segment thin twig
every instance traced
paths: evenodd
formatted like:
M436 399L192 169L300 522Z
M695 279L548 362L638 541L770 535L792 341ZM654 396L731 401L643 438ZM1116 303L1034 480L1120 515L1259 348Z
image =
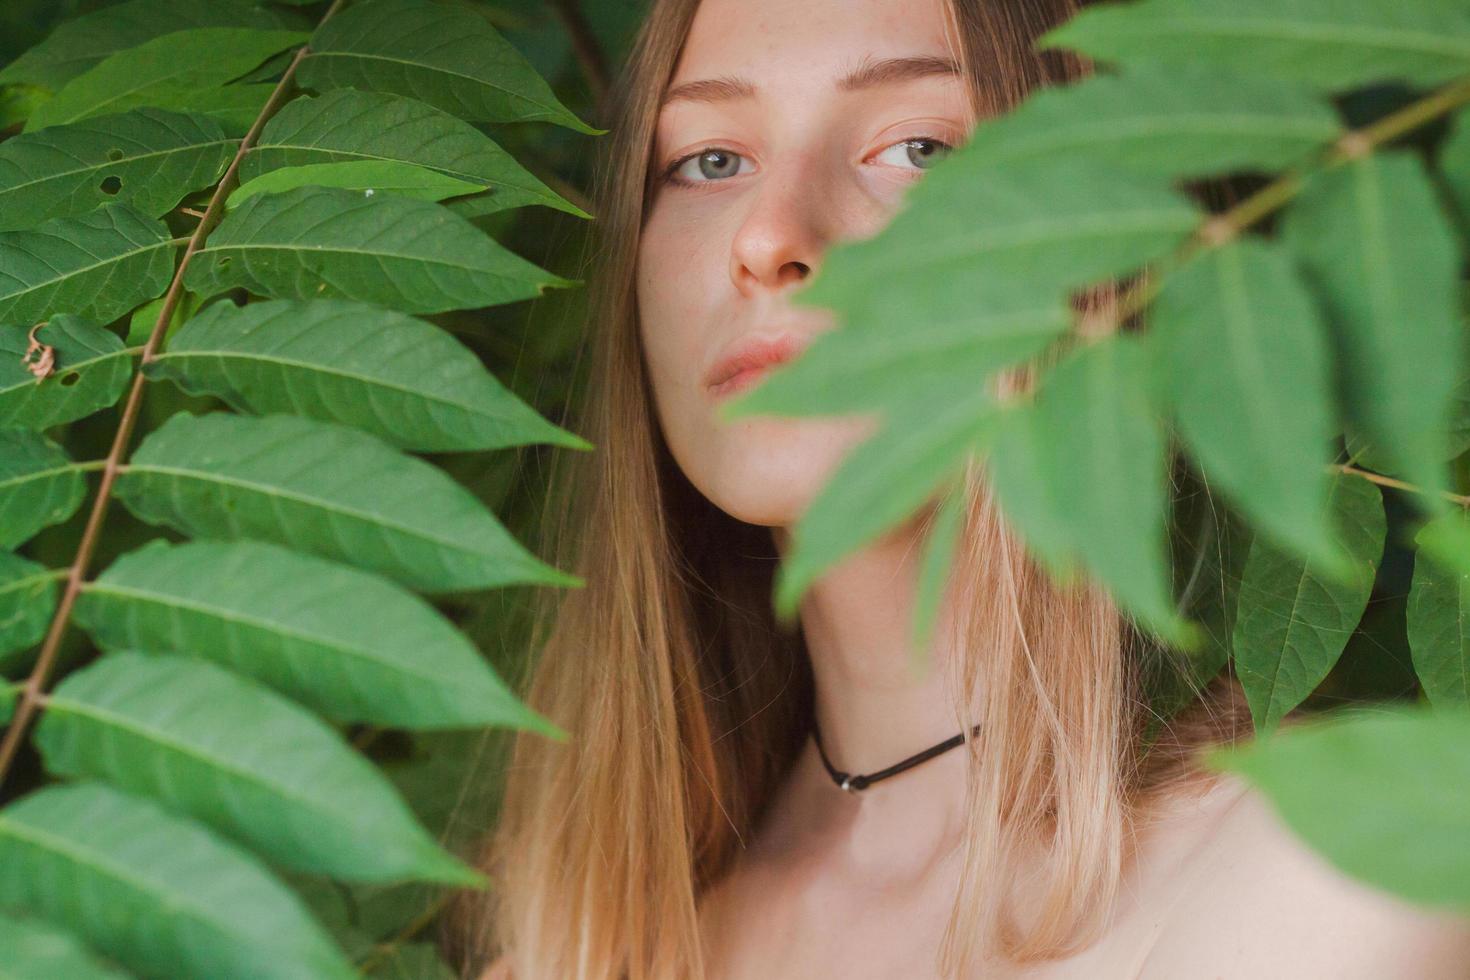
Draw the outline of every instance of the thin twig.
M244 155L253 146L265 124L285 100L298 66L309 51L309 45L301 46L237 150L208 205L201 222L190 237L183 256L173 278L157 320L145 346L109 453L103 464L101 483L86 523L78 550L67 576L66 587L14 715L0 743L0 787L4 783L29 724L44 696L44 690L70 619L70 614L90 564L111 497L112 485L119 472L140 410L143 390L147 380L141 367L154 359L182 295L184 277L189 264L220 217ZM336 13L345 0L335 0L320 22L324 23Z
M397 949L433 922L448 903L453 894L446 890L437 897L411 921L385 942L377 945L356 964L357 969L364 975L368 974Z
M549 4L569 34L575 56L579 63L597 108L602 109L608 92L610 75L606 58L594 33L574 0L549 0Z
M1374 473L1348 464L1331 464L1331 468L1348 474L1355 475L1375 484L1422 495L1427 493L1421 487L1404 481ZM1470 507L1470 496L1456 494L1449 491L1440 491L1439 496L1462 507Z

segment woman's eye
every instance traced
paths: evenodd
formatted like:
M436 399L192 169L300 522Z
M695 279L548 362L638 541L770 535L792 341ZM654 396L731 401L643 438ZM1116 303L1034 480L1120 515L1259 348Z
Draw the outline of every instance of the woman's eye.
M740 172L743 159L740 155L727 150L711 148L677 161L669 170L668 177L672 182L686 184L708 182L734 176Z
M875 159L895 166L904 167L908 165L920 170L928 169L951 152L953 147L937 139L925 137L920 137L902 141L884 149Z

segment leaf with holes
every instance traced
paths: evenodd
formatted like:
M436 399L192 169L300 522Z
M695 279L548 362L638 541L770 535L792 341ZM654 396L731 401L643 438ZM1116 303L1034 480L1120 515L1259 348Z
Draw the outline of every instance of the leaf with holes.
M517 163L513 157L475 127L431 105L398 95L350 90L329 91L318 97L293 99L269 120L257 143L241 162L241 180L249 181L282 168L327 163L364 162L405 163L427 168L465 182L491 187L490 192L475 199L483 213L537 204L586 218L591 216L563 199Z
M312 37L310 51L298 74L303 87L316 89L354 88L393 92L415 98L477 123L547 121L593 136L605 132L585 124L561 103L523 55L475 12L425 0L363 0L327 21Z
M586 449L591 445L547 421L498 382L473 352L436 325L399 313L343 300L261 302L238 308L228 301L214 304L186 324L172 340L167 351L144 369L149 378L170 378L192 394L215 394L237 409L258 414L291 413L357 426L406 449L441 452L497 449L539 442Z
M88 945L140 974L192 980L245 976L267 980L348 980L357 976L294 894L248 852L192 821L171 813L157 803L92 782L42 787L0 810L0 864L8 872L0 878L0 904L66 923Z
M206 117L146 108L21 135L0 144L0 231L34 227L47 219L82 214L110 201L124 202L150 217L159 217L175 207L185 195L213 184L222 175L236 148L216 122Z
M297 31L218 27L205 27L169 33L112 55L93 68L71 80L31 116L26 125L26 132L101 115L109 115L142 106L172 108L174 96L215 88L241 76L277 52L305 41L307 36Z
M29 649L42 640L53 616L57 601L57 574L40 565L7 551L0 551L0 666L4 665L12 654Z
M80 506L85 495L86 485L81 467L74 463L57 443L37 432L17 429L0 429L0 549L12 549L28 540L43 528L67 520Z
M171 281L176 244L163 224L122 204L110 204L78 217L52 219L31 230L0 232L0 323L32 324L63 312L106 323L162 293Z
M376 575L260 541L199 541L174 545L155 541L114 561L96 580L84 585L75 616L101 647L171 650L208 658L299 700L335 720L416 729L510 726L561 736L560 730L519 702L462 633L426 601Z
M371 197L341 189L311 187L251 198L224 220L190 264L185 283L194 291L207 296L237 286L272 298L343 298L360 300L411 313L428 313L496 305L536 297L546 288L575 285L528 263L438 204L385 195Z
M436 844L371 762L356 753L335 730L305 710L260 685L207 662L179 655L116 651L67 676L51 693L33 740L49 773L73 778L94 777L136 794L153 797L251 848L274 863L345 880L388 882L411 878L460 885L480 884L482 878Z
M427 462L405 455L368 433L334 424L279 414L253 419L220 412L194 417L180 412L144 439L117 483L117 495L136 516L150 523L165 524L194 536L269 540L378 571L414 588L429 591L489 588L514 584L581 585L580 580L544 564L516 541L474 495Z
M37 342L53 347L54 373L39 381L21 362L29 346L30 328L18 326L0 326L0 427L41 429L80 419L118 403L132 376L132 356L115 333L77 317L59 314L33 333Z

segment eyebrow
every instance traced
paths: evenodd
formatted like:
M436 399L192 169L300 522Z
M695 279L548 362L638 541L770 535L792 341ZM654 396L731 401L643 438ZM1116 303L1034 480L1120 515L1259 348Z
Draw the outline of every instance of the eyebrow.
M838 91L850 92L885 84L939 75L958 77L962 70L954 59L934 56L910 56L873 61L870 56L857 68L840 79L837 84ZM674 87L665 94L662 107L677 101L712 102L755 97L756 85L742 78L724 76L717 78L687 82Z

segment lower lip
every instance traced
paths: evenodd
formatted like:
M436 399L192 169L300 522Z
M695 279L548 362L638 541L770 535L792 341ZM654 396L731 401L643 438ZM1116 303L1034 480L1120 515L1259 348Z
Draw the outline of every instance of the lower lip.
M725 381L711 387L710 390L714 398L719 399L735 394L752 386L760 380L769 370L772 365L766 365L761 367L745 369Z

